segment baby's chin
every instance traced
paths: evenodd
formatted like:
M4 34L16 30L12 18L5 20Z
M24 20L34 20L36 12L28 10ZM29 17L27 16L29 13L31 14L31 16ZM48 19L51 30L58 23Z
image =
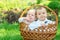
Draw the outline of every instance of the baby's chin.
M35 20L30 20L30 22L33 22Z
M46 19L42 18L39 20L43 21Z

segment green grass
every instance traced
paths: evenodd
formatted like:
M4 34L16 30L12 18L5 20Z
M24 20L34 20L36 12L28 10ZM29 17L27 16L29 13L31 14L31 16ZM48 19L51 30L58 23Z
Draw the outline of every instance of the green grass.
M22 40L22 38L20 34L20 30L19 32L20 28L19 30L19 24L17 23L11 24L5 23L1 23L0 26L0 40Z
M60 40L60 24L59 22L58 27L57 33L55 39L56 40Z
M0 26L0 40L23 40L22 36L21 35L19 29L20 31L19 26L19 24L17 23L11 24L4 22L6 23L1 23ZM55 39L53 40L59 40L60 38L60 26L59 28L60 25L59 23L57 33Z

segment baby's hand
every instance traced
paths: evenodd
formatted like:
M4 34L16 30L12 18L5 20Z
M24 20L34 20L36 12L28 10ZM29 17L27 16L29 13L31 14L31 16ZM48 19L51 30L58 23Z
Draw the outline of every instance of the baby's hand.
M25 20L29 21L31 20L27 17L25 17Z
M23 17L24 20L29 20L28 17Z
M57 22L54 21L51 23L55 24Z
M43 24L41 25L44 27L47 25Z
M57 22L53 21L48 24L55 24Z

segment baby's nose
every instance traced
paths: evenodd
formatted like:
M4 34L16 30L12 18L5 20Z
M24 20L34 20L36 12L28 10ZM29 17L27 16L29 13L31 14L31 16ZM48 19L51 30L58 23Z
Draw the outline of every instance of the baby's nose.
M41 14L40 16L42 17L44 15Z
M32 16L30 15L29 15L30 17Z
M42 14L41 14L42 16L44 15Z

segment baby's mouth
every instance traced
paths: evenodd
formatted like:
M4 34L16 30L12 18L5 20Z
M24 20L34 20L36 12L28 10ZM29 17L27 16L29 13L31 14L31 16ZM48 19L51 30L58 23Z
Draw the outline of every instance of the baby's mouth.
M41 17L41 18L45 18L43 17L45 16Z
M30 20L32 19L31 17Z

